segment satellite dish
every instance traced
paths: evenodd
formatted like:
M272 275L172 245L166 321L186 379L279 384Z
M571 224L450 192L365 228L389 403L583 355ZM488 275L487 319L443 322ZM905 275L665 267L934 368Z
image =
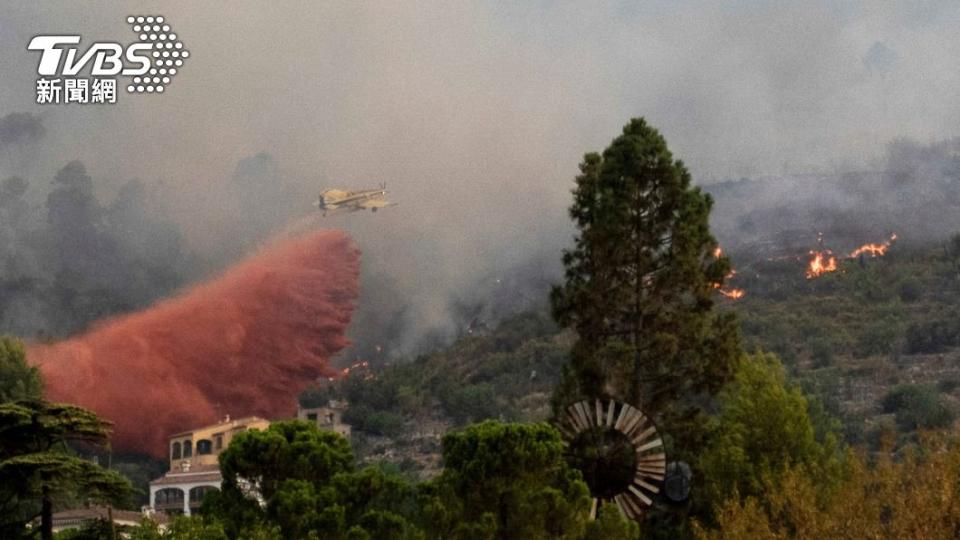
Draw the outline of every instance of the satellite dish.
M565 416L560 420L559 427L567 442L567 457L583 474L593 496L591 518L595 518L599 500L613 501L627 517L639 521L646 509L653 504L653 498L661 492L666 470L666 457L661 439L652 420L634 406L612 400L605 404L598 398L592 402L583 400L567 407Z

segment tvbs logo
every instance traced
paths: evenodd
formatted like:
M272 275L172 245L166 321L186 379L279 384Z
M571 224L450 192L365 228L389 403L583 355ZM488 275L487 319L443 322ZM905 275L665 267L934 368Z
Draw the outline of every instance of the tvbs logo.
M126 88L129 93L163 93L189 56L188 52L162 16L129 16L126 20L140 40L125 46L115 42L96 42L84 48L80 47L81 35L37 35L28 44L28 50L41 52L38 67L37 102L41 104L98 103L116 103L117 76L130 77ZM88 73L90 78L76 77L82 73Z
M64 49L59 46L80 44L80 36L35 36L28 46L29 50L42 50L38 71L41 76L51 76L60 74L70 76L76 75L93 60L90 74L94 76L110 76L120 74L132 76L146 74L151 64L149 53L154 47L150 43L135 43L127 47L126 52L118 43L95 43L77 60L78 49L72 47L66 50L66 62L62 61ZM128 61L138 65L135 67L124 67L123 56Z

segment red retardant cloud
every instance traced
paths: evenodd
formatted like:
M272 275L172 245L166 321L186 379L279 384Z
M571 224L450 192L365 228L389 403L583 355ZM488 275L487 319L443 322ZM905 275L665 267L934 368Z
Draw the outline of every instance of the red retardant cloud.
M345 233L324 229L275 244L230 269L224 275L141 312L105 321L83 335L53 345L30 345L27 357L42 370L48 400L82 405L114 423L113 448L166 457L167 437L172 434L211 423L226 413L235 417L255 415L271 418L290 416L295 411L297 393L318 376L332 374L327 362L348 344L345 334L358 293L359 251Z

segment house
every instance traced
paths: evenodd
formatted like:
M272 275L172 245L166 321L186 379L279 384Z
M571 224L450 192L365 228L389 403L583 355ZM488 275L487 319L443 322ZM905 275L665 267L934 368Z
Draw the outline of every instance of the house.
M266 429L271 422L255 416L232 420L228 415L218 423L175 434L169 438L168 454L171 468L164 476L150 482L150 507L157 511L190 515L192 510L198 509L206 493L211 490L219 490L222 482L218 461L218 454L228 446L233 437L249 429Z
M199 508L207 491L221 489L222 477L219 469L218 456L238 433L251 429L266 429L271 423L267 420L254 416L233 420L228 416L218 423L175 434L169 438L168 452L170 468L163 476L150 482L149 508L158 512L190 514ZM352 427L342 422L342 415L348 405L343 401L331 400L326 406L298 409L297 418L315 423L320 429L333 431L345 437L350 437Z
M322 430L326 430L333 431L347 438L351 436L351 426L342 422L342 416L347 408L347 402L339 400L330 400L325 406L305 408L298 407L297 418L311 422L315 424Z

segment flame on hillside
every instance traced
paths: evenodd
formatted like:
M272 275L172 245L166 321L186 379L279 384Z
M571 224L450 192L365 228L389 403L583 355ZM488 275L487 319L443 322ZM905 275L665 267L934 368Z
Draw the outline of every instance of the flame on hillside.
M894 232L889 239L881 243L869 243L859 247L850 253L849 258L855 258L863 254L868 254L872 257L877 257L885 255L887 251L891 246L893 242L897 239L897 235Z
M806 272L806 279L812 279L818 277L824 274L836 271L838 268L836 259L828 249L824 251L811 251L810 253L813 257L808 264Z
M721 295L727 298L736 300L741 298L746 295L744 290L735 288L727 289L722 288L721 284L715 283L713 286ZM736 270L732 269L724 277L725 280L730 280L737 274ZM719 246L714 249L713 255L717 258L721 257L723 253L721 248Z
M722 288L717 291L725 297L736 300L741 298L745 295L745 291L741 289L722 289Z
M821 249L816 251L810 251L811 258L808 263L806 273L806 279L812 279L827 273L838 271L838 261L831 251L822 248L822 233L818 235L818 241L821 245ZM872 257L880 257L886 254L893 242L898 238L894 232L889 239L879 243L867 243L857 248L844 258L849 259L853 259L866 254Z
M349 366L341 369L341 375L344 377L350 376L351 372L356 372L362 370L366 370L369 366L369 362L360 360L359 360Z

